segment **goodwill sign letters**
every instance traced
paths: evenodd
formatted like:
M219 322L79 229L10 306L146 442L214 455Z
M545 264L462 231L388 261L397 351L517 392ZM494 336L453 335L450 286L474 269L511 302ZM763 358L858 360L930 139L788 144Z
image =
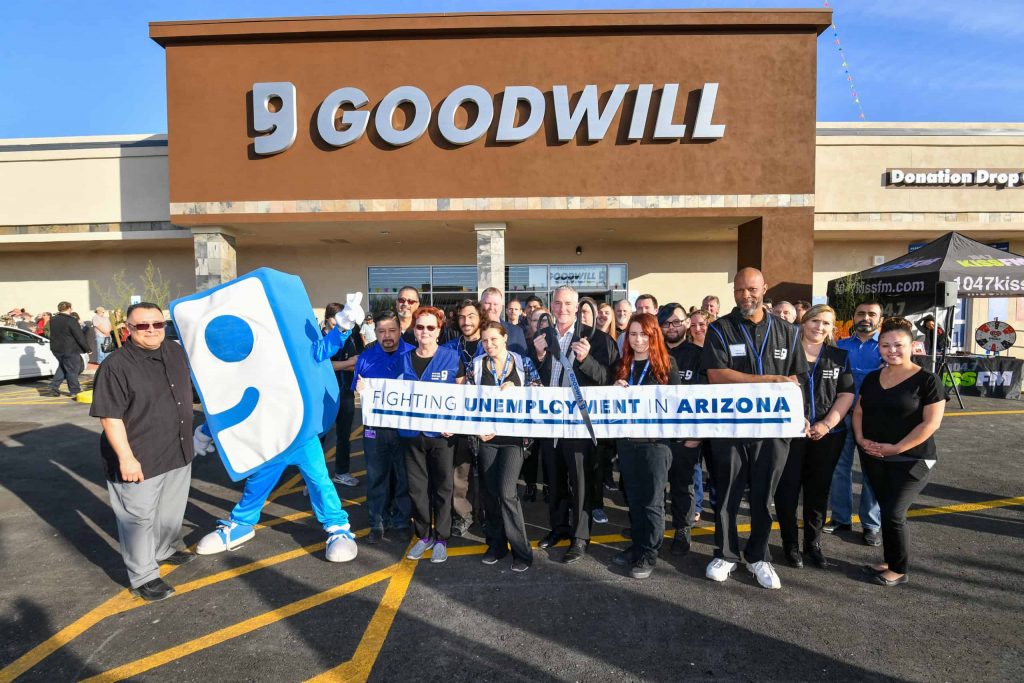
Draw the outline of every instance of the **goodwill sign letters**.
M653 385L627 388L611 386L583 388L583 395L597 438L790 438L804 435L804 410L801 389L794 383L699 385ZM591 438L569 388L516 387L503 390L493 387L368 378L361 394L363 425L416 431L539 438Z

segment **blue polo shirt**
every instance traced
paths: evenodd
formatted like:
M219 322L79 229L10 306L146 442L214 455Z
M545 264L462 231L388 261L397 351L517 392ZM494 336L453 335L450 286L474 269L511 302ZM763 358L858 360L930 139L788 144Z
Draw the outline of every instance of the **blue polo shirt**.
M838 341L837 346L841 349L847 351L849 364L853 375L855 387L855 402L859 394L861 385L866 376L882 367L882 361L879 350L878 333L876 332L870 339L863 341L855 334Z
M378 342L371 345L364 352L359 355L354 372L352 388L354 390L360 376L367 378L384 378L393 379L395 375L392 371L392 367L399 356L415 348L400 338L398 347L395 352L388 353L383 350Z

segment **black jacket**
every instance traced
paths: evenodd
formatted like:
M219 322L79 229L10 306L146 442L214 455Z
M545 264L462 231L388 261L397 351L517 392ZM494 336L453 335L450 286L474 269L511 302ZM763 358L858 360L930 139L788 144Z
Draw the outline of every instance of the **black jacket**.
M50 324L50 351L56 355L70 355L89 352L89 347L79 322L66 313L59 313L51 317Z
M573 368L580 386L602 386L611 385L615 378L615 370L619 361L618 347L615 341L605 333L598 330L590 340L591 351L582 363L574 360ZM531 358L535 364L543 384L549 386L551 377L553 353L547 352L543 362L537 361L535 348L531 339L528 345ZM591 327L582 327L582 336L587 337L590 333Z

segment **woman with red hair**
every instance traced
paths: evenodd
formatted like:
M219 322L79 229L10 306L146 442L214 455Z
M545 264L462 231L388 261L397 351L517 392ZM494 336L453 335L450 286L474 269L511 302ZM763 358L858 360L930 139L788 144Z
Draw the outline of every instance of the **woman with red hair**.
M630 577L641 579L649 577L653 571L664 534L665 522L665 492L672 455L668 439L626 438L617 440L620 472L624 480L630 515L632 545L614 558L614 564L630 567ZM678 385L680 381L678 368L674 359L669 356L664 338L655 315L638 313L632 316L626 329L626 338L615 384L628 390L635 386L658 384Z

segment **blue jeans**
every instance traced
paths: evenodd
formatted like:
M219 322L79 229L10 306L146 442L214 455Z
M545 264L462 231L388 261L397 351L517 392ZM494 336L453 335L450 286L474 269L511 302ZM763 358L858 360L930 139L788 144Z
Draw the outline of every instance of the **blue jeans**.
M392 429L365 427L363 437L363 444L367 475L367 507L370 528L382 528L386 526L398 529L405 529L410 526L411 512L411 502L409 498L404 449L397 431Z
M97 364L102 363L109 354L104 352L102 348L103 341L109 337L97 334L94 335L96 360Z
M704 492L702 466L699 460L695 466L694 481L695 510L698 514L702 510L704 498Z
M853 491L852 470L856 448L853 432L851 416L845 418L846 424L846 438L841 455L833 475L830 494L831 518L832 523L851 524L853 505ZM879 531L881 526L881 518L879 505L866 476L862 476L862 489L860 499L859 514L862 527L866 530Z

